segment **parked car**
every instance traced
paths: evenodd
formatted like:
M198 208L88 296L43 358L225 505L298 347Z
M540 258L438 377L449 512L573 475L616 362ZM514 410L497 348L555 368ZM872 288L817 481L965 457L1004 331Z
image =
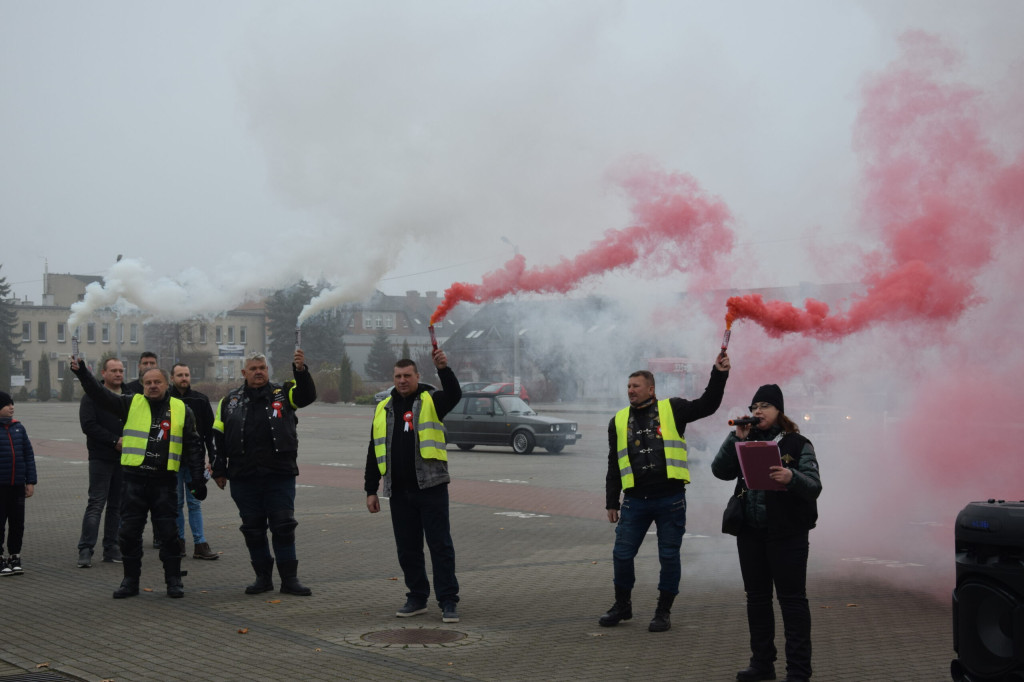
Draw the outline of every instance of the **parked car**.
M485 381L480 382L471 382L461 383L460 387L463 392L470 392L479 391L490 385L493 382Z
M498 383L492 383L479 390L486 393L494 393L506 395L514 395L514 383L510 382L500 382ZM520 389L519 396L524 402L529 403L529 395L524 384L520 383Z
M29 398L34 400L38 398L38 389L32 389L28 394ZM51 399L55 399L59 398L59 391L55 388L51 388L50 393Z
M444 419L448 441L463 450L469 450L478 445L510 446L517 454L529 454L537 445L552 453L558 453L581 438L577 423L559 418L539 415L519 397L485 392L464 393L461 400Z
M375 403L379 403L388 397L391 393L394 388L394 385L392 385L383 390L378 392L374 394Z

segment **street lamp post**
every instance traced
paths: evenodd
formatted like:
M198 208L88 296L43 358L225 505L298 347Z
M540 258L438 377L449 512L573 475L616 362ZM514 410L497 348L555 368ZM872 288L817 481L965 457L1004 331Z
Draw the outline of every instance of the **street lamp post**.
M518 397L521 393L520 374L519 339L518 298L518 291L513 298L513 327L512 331L513 339L513 394ZM502 235L501 240L513 247L515 256L519 256L519 247L513 243L506 237Z
M117 302L115 302L115 325L116 347L117 360L122 361L122 324L120 314L120 308ZM122 254L118 254L115 263L120 262L123 256Z

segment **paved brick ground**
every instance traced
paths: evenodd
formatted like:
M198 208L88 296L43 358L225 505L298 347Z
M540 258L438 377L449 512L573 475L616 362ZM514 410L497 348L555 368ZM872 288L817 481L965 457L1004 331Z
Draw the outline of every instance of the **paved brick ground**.
M597 627L597 618L611 603L611 526L603 517L601 427L608 415L580 418L590 432L575 452L518 458L508 451L453 453L452 521L462 593L460 624L443 625L438 608L411 620L393 617L405 598L386 513L371 516L365 510L361 471L370 416L368 408L317 405L307 410L299 429L303 440L298 498L300 578L315 591L312 597L242 594L251 574L234 507L226 493L214 489L204 507L208 539L221 558L213 563L186 559L185 600L166 598L156 551L146 550L142 584L153 590L124 601L110 598L121 577L120 565L96 563L89 570L74 567L87 479L83 440L77 424L77 405L18 404L16 415L26 423L37 449L41 483L29 504L24 576L1 579L0 676L44 669L82 680L302 679L307 680L624 680L629 679L732 680L747 658L744 604L733 542L715 531L722 497L692 491L682 590L667 634L646 632L656 599L657 561L653 536L640 552L633 621L608 629ZM892 564L858 560L816 546L813 532L809 587L814 625L814 662L817 681L946 681L952 652L949 599L935 589L918 590L951 574L952 558L915 566L894 583ZM367 633L404 628L453 630L466 636L447 645L385 647L365 640Z

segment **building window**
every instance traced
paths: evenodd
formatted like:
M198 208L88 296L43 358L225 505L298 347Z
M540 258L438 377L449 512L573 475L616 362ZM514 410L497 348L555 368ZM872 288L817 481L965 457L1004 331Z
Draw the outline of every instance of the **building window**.
M22 342L31 342L31 322L23 322L22 327Z
M223 331L222 326L215 326L215 343L220 344L222 343L223 336L222 331Z
M65 323L57 323L57 340L60 344L66 342L66 330Z
M396 316L394 313L384 314L384 327L387 329L396 329Z
M31 361L25 360L22 364L22 373L24 377L26 382L31 381Z
M130 343L138 343L138 326L135 322L129 325L129 339Z
M68 363L62 360L58 360L57 365L57 381L63 381L65 373L66 372Z
M124 324L119 322L117 324L117 343L120 344L124 342Z
M363 313L363 325L364 329L373 329L373 322L374 318L373 314L369 313Z
M110 327L109 323L103 323L101 326L101 341L104 343L110 343Z
M186 340L185 338L187 344L191 345L194 343L193 332L193 328L190 324L186 329L185 334Z
M199 344L207 344L207 329L206 325L200 325L199 330Z
M47 335L46 322L38 322L37 329L37 338L40 343L45 343L47 340Z
M227 344L234 344L234 327L230 325L227 329Z
M96 339L95 323L87 323L86 340L89 343L95 343Z
M247 326L239 326L239 343L243 345L247 343Z

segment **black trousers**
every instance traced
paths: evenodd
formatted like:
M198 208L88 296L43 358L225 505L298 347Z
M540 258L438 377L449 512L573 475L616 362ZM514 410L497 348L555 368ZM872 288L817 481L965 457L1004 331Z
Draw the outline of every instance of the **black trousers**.
M407 597L426 605L430 594L430 584L426 571L423 545L425 540L430 552L434 584L435 597L441 606L446 602L459 602L459 586L455 573L455 551L450 532L448 484L442 484L427 489L409 488L393 489L390 499L391 517L399 561L408 591Z
M806 576L809 551L809 531L781 534L761 529L744 528L736 539L747 604L747 613L751 653L750 665L760 669L770 669L778 656L774 642L775 624L772 598L773 586L779 602L784 625L787 674L796 677L811 678L811 618L806 592Z
M0 555L2 553L5 536L5 531L9 526L9 532L6 537L8 554L21 554L25 525L25 484L19 485L0 485Z
M122 491L121 524L119 532L119 544L123 559L124 577L139 577L141 573L141 562L143 554L143 534L148 515L152 512L155 536L161 540L160 558L163 563L166 575L180 575L180 557L177 539L176 517L177 513L177 476L172 472L165 476L150 478L125 474Z

